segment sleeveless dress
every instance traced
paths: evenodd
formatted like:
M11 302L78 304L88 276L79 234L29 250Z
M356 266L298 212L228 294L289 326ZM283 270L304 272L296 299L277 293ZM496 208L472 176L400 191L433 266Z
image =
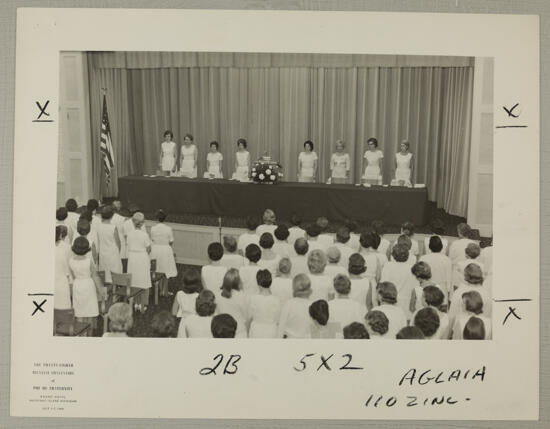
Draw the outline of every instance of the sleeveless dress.
M173 171L176 161L175 156L175 152L174 150L176 145L173 141L167 142L165 141L161 143L162 158L161 159L161 167L162 171Z
M410 165L412 154L408 152L405 156L400 153L396 153L396 161L397 165L395 179L398 181L404 181L406 185L411 183L411 170Z
M315 152L301 152L299 155L299 162L301 162L301 173L299 178L299 182L314 182L314 162L319 158Z
M241 181L248 181L249 177L248 176L249 172L250 158L250 153L247 151L242 151L244 152L236 151L236 157L237 165L236 170L233 176L234 179Z
M99 270L105 272L105 283L111 283L112 279L111 272L122 273L122 265L120 253L115 241L114 236L118 231L115 225L110 223L101 223L98 228L99 250Z
M221 163L223 159L223 155L219 152L209 152L207 155L207 160L209 163L208 171L204 174L205 178L209 178L213 175L213 178L223 178L221 171Z
M69 266L74 276L73 287L73 305L75 316L80 318L91 317L95 317L99 315L98 300L95 284L91 276L91 256L89 253L86 257L78 259L74 257L69 260Z
M374 151L367 150L364 155L364 157L367 161L367 165L365 169L364 175L364 179L369 180L380 180L380 160L383 159L383 155L382 151L378 150Z
M55 255L55 276L54 299L54 308L60 310L66 310L72 307L71 303L69 279L70 277L69 265L70 249L69 245L65 241L56 242Z
M279 298L273 295L264 295L258 294L250 297L250 315L252 320L251 322L249 336L251 338L276 338L278 323L280 317L281 305Z
M346 178L346 174L350 169L350 158L348 153L333 153L331 157L331 164L330 162L331 170L331 179L341 179L335 181L339 183L344 183Z
M172 278L177 276L177 270L172 247L169 243L174 241L173 233L171 228L163 223L156 224L150 230L152 243L151 258L156 260L156 272L165 274L166 278Z
M197 169L195 163L196 161L195 156L195 152L196 146L193 144L188 147L182 144L181 150L181 154L183 157L180 168L180 172L183 177L193 178L197 178Z

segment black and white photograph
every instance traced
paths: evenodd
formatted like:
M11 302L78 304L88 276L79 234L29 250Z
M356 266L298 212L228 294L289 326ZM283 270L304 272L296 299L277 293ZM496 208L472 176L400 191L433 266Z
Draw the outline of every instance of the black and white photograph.
M476 57L346 54L205 52L96 52L60 52L60 120L55 247L55 335L201 338L390 339L491 340L492 268L493 58Z

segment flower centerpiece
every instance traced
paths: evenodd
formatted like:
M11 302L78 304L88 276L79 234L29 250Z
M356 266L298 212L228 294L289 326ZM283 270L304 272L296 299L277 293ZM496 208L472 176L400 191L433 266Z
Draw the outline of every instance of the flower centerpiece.
M257 183L268 184L273 184L277 182L283 176L282 171L282 166L277 162L272 160L271 157L266 154L263 155L258 161L254 162L251 171L251 177L253 181Z

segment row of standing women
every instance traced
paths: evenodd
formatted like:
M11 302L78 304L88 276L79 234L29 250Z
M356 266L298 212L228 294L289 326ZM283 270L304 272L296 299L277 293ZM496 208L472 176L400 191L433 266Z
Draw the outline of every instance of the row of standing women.
M191 134L186 134L181 147L178 168L176 144L173 140L173 133L169 130L164 133L164 140L161 145L159 168L166 175L176 175L189 178L197 178L198 151ZM373 184L382 184L382 167L383 153L378 148L378 142L376 138L368 138L367 143L369 148L364 152L363 167L364 173L362 177L363 182ZM350 155L345 150L345 144L342 140L338 140L335 145L335 152L331 154L330 165L330 183L349 183L350 177L351 162ZM298 168L297 181L302 182L316 182L319 157L314 150L314 144L309 140L303 143L304 150L298 155ZM395 156L395 168L392 176L397 184L410 185L412 173L412 155L409 142L403 141L400 145L400 151ZM251 167L250 154L247 149L247 141L241 138L236 141L238 149L236 153L234 171L230 178L242 181L248 181ZM224 178L222 165L223 156L219 151L219 143L214 141L210 143L206 161L206 167L205 178Z

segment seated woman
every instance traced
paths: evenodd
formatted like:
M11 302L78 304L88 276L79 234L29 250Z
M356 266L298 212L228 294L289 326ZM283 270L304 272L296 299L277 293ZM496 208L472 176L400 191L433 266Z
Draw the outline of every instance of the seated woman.
M109 331L104 333L102 337L128 337L127 333L133 325L133 314L131 306L126 303L118 302L111 306L108 311Z
M223 155L218 151L219 147L219 143L216 141L212 141L210 144L210 151L207 155L207 170L204 174L204 178L215 179L223 178L222 167Z
M383 155L382 151L378 149L378 142L376 138L372 137L367 140L368 148L365 152L364 157L364 174L362 178L364 183L375 184L382 184L382 165Z
M232 177L233 179L245 182L249 180L250 166L250 154L247 149L247 141L243 138L239 138L237 142L238 149L236 153L235 164L235 171Z
M412 160L413 154L409 151L410 147L410 143L406 140L403 140L400 145L400 151L395 156L395 183L400 186L411 186L412 174Z
M336 140L336 150L331 156L330 166L331 174L331 184L343 184L348 183L349 179L349 174L351 165L349 153L344 152L345 144L342 140Z
M308 140L303 144L304 151L300 152L298 159L298 182L315 182L316 175L317 171L317 166L318 158L317 154L313 150L314 146L312 141Z

